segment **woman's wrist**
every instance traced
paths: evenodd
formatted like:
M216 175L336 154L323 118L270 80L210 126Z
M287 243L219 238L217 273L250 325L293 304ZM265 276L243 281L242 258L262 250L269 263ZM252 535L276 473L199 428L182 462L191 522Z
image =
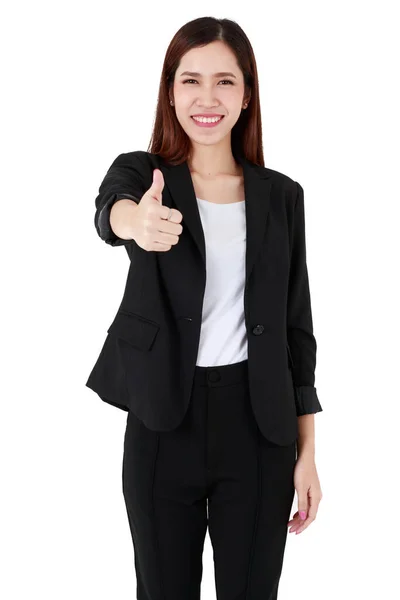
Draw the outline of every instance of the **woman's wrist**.
M117 200L110 210L110 225L115 235L123 239L133 239L132 232L132 217L131 219L132 212L134 212L138 205L135 201L126 198Z
M298 417L298 428L297 451L298 456L307 457L315 457L315 431L314 414L306 414Z

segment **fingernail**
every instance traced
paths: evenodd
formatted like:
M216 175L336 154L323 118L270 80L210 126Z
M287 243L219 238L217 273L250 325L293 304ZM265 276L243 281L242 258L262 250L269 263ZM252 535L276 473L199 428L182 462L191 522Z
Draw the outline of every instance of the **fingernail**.
M306 518L306 512L304 511L300 511L300 516L302 520L305 520Z

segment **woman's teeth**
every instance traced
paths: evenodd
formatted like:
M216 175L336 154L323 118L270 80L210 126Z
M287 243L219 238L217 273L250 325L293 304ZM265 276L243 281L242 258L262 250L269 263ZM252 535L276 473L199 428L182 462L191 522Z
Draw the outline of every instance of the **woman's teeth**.
M202 123L214 123L220 121L222 118L222 116L209 118L203 117L197 117L193 116L192 118L196 121Z

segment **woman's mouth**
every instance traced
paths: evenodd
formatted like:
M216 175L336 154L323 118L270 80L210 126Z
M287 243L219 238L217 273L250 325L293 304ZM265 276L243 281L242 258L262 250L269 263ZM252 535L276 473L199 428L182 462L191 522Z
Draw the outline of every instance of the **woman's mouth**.
M217 126L222 120L224 116L225 115L221 115L217 118L218 117L209 118L199 117L195 117L191 116L192 119L196 125L200 127L204 127L208 128Z

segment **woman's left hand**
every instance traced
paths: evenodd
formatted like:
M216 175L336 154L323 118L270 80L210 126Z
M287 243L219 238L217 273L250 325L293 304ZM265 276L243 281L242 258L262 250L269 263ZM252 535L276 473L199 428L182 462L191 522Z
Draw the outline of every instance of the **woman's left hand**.
M292 519L288 521L289 533L296 532L296 535L300 533L305 529L315 520L317 513L319 504L322 498L322 493L313 455L306 454L298 457L294 471L294 485L297 492L298 500L298 511L294 514Z

